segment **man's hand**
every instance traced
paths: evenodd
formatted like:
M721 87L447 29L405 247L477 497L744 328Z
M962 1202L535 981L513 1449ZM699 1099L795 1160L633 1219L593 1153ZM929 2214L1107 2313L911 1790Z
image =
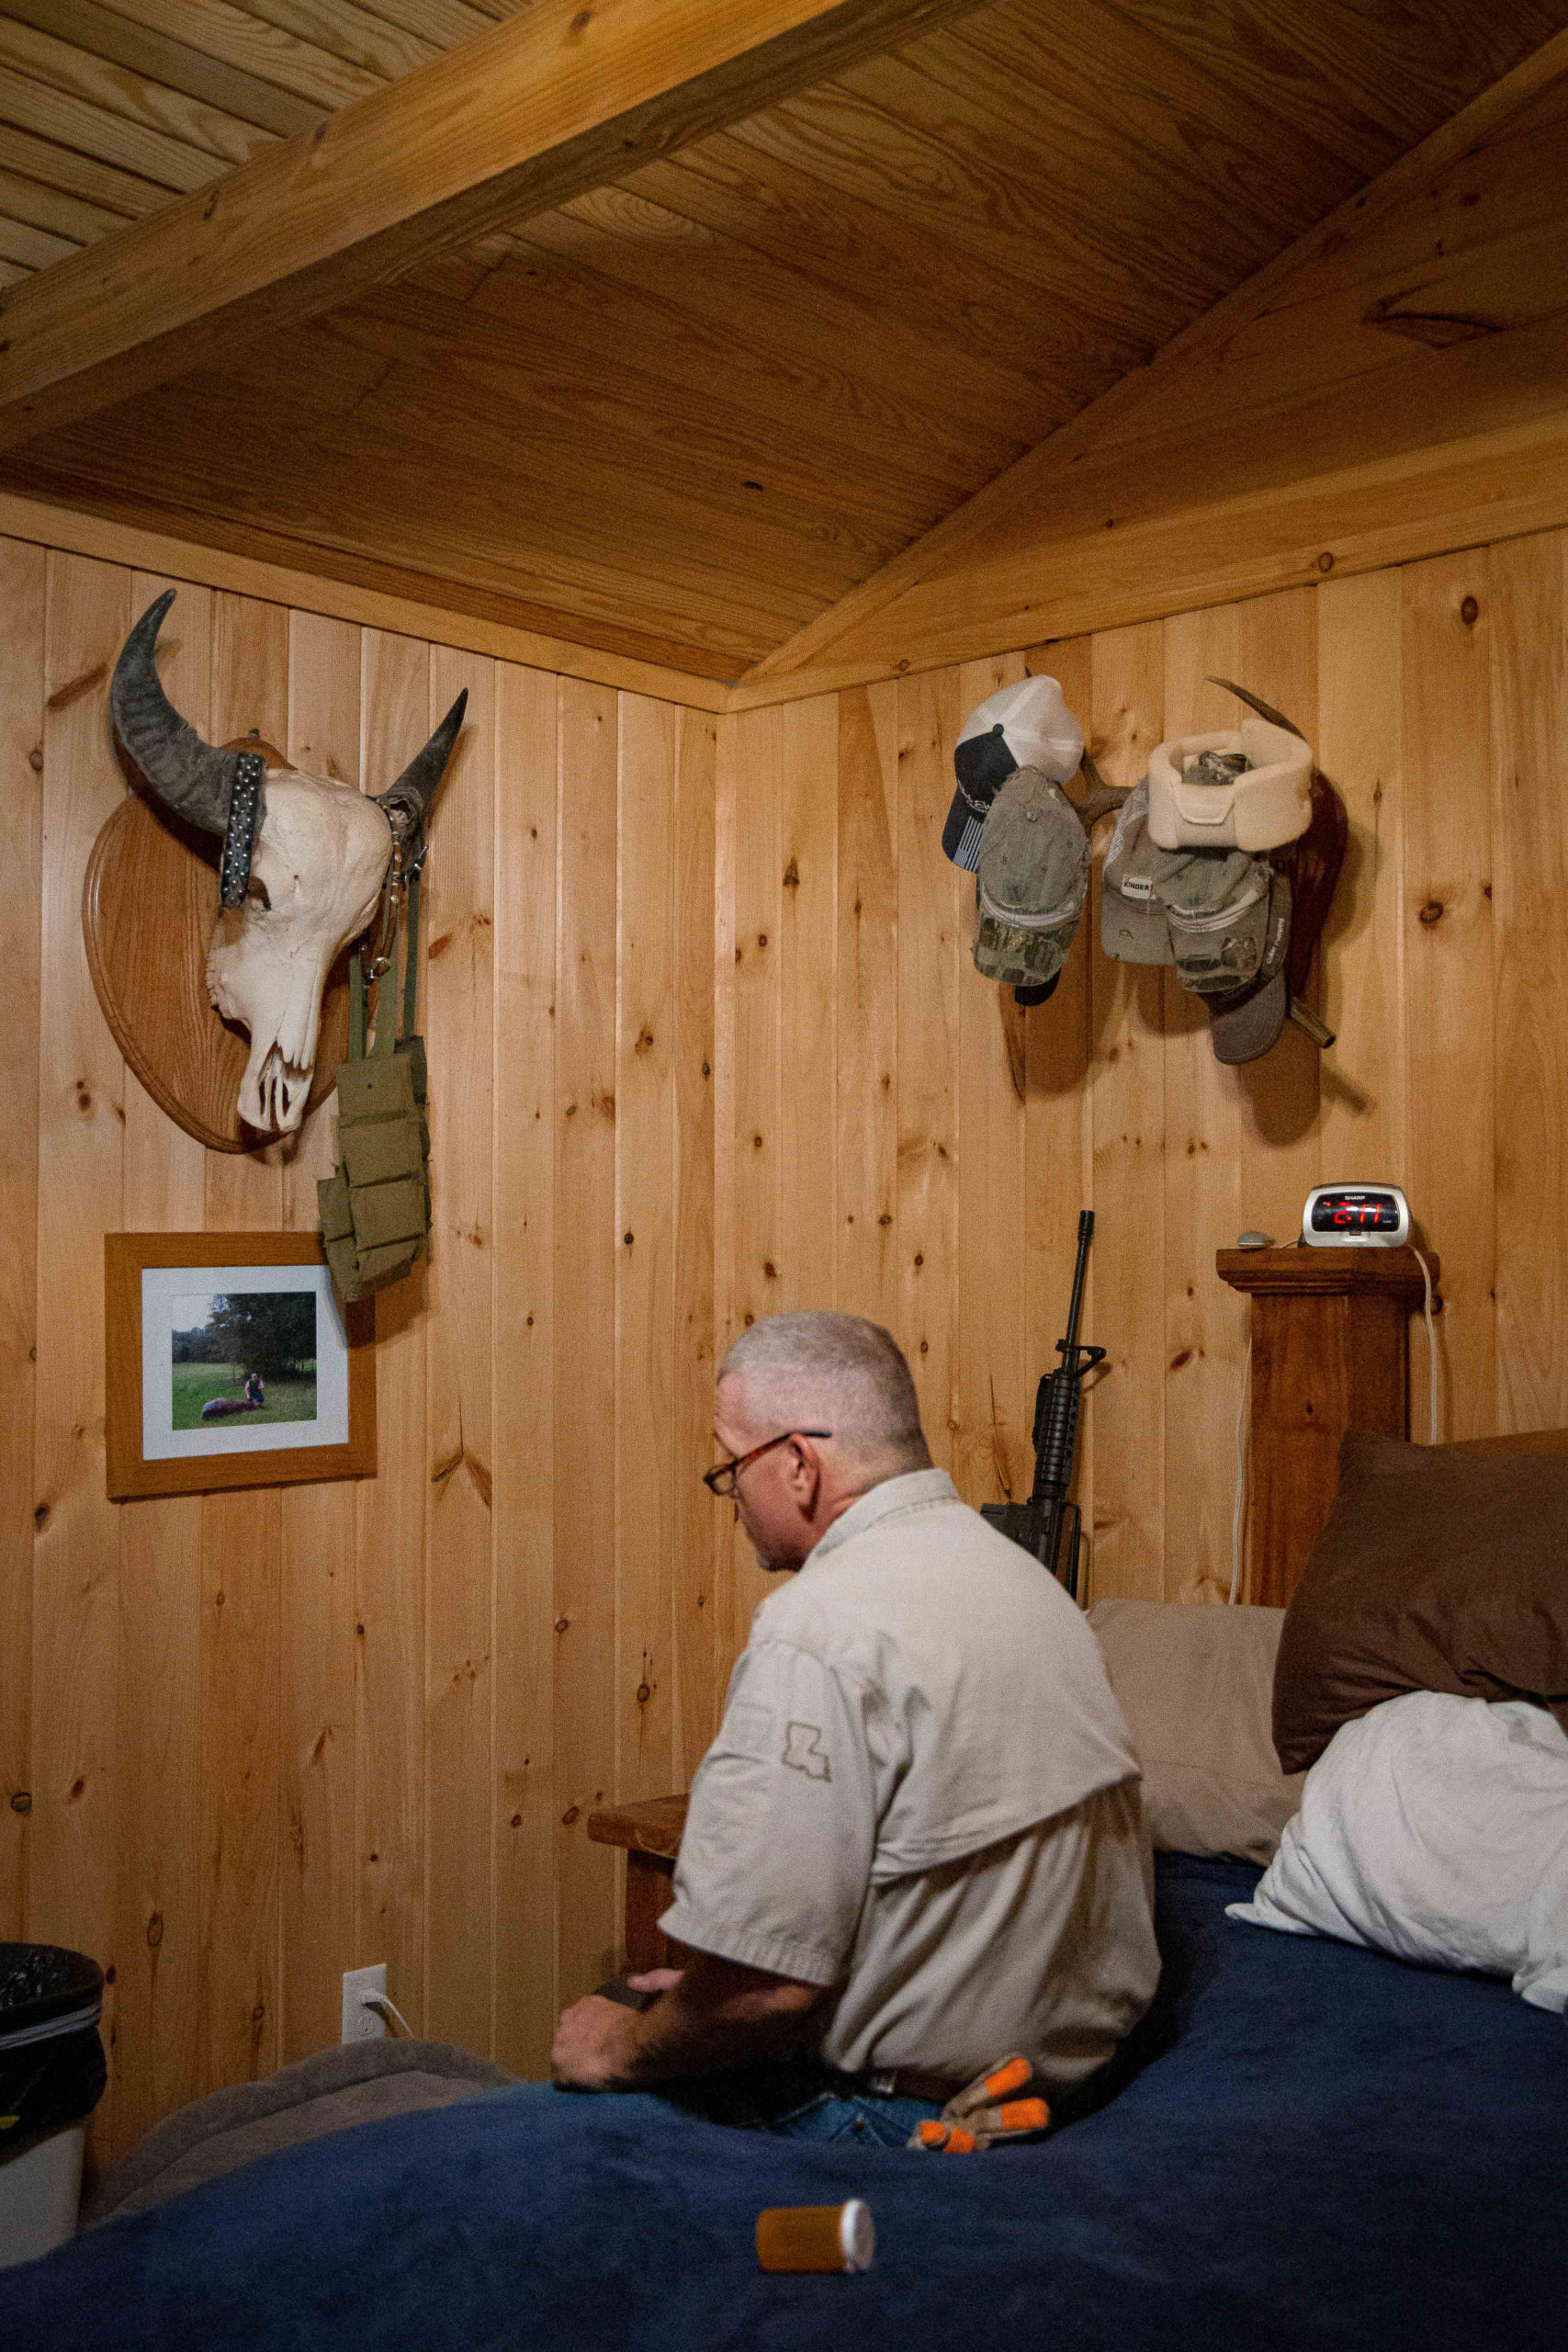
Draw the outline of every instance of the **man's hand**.
M558 2084L589 2091L621 2089L741 2064L751 2059L781 2055L796 2042L807 2017L823 1996L823 1989L694 1951L686 1968L653 1970L629 1979L630 1988L661 1996L642 2013L592 1994L577 2002L561 2015L552 2052L552 2072Z
M552 2074L558 2084L592 2092L629 2087L636 2058L636 2030L639 2014L623 2004L594 1994L582 1997L560 2015L551 2053Z

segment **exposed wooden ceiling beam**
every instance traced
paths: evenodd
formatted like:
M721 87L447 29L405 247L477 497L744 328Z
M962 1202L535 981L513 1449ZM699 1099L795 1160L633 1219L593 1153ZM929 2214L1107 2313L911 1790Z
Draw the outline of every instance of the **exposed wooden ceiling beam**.
M580 196L870 56L965 15L974 0L541 0L537 5L215 182L17 287L0 307L0 449L10 448L195 368L233 359L236 347L332 307L434 254Z

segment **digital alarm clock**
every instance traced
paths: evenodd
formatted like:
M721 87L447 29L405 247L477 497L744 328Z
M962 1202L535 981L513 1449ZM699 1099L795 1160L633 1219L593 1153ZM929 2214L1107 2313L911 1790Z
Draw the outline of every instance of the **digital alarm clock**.
M1368 1246L1392 1249L1404 1246L1410 1238L1410 1217L1406 1198L1399 1188L1390 1184L1340 1183L1317 1186L1309 1193L1303 1213L1302 1241L1314 1246Z

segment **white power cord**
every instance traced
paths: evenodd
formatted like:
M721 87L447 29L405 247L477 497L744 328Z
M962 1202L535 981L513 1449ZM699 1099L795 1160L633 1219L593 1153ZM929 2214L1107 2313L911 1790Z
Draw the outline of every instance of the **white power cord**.
M1235 1508L1233 1521L1233 1573L1228 1600L1230 1606L1237 1603L1241 1581L1242 1544L1246 1503L1247 1419L1249 1396L1252 1342L1249 1335L1245 1353L1235 1429L1236 1474Z
M1424 1254L1418 1250L1414 1250L1423 1272L1425 1290L1424 1308L1428 1351L1429 1395L1429 1443L1435 1447L1440 1442L1439 1370L1434 1319L1434 1297L1430 1271Z
M381 2015L384 2020L389 2014L397 2020L406 2037L412 2039L417 2038L400 2010L385 1994L372 1993L361 1996L361 2007Z

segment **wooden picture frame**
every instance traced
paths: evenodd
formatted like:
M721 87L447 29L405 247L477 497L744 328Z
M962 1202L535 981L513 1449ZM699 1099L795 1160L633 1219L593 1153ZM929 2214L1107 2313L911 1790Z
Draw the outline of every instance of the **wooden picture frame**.
M319 1237L310 1233L172 1233L105 1236L106 1425L107 1493L114 1499L369 1476L377 1469L376 1385L371 1305L343 1309L333 1298ZM258 1373L237 1384L238 1363L225 1366L222 1415L209 1421L199 1391L217 1383L199 1363L184 1362L177 1341L199 1346L219 1300L280 1295L315 1296L315 1351L308 1375L276 1384L270 1408ZM206 1301L201 1325L181 1329L177 1319ZM293 1432L311 1425L321 1430L316 1438L291 1442ZM232 1280L237 1270L256 1272L254 1281Z

